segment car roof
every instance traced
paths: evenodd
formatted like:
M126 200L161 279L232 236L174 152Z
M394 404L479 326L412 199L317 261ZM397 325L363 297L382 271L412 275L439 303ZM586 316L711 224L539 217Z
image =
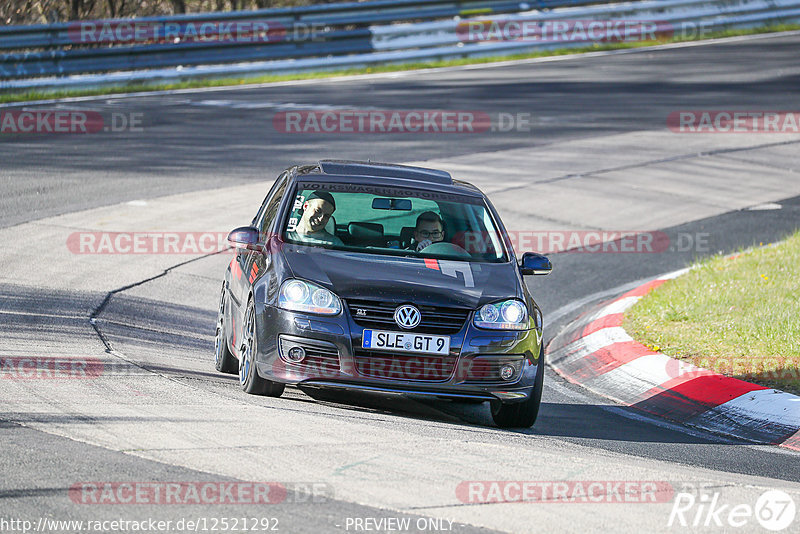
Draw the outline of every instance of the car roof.
M471 184L458 180L453 180L452 176L446 171L413 166L384 163L346 160L322 160L316 165L305 165L297 168L297 177L301 180L311 179L322 182L344 182L353 184L412 187L443 192L465 194L471 196L484 196L480 190Z

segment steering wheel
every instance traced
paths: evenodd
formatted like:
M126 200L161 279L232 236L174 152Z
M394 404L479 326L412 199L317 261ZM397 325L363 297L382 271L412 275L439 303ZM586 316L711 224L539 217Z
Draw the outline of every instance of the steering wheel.
M471 258L472 256L466 250L459 246L448 242L438 242L430 245L420 251L423 254L436 254L453 256L465 258Z

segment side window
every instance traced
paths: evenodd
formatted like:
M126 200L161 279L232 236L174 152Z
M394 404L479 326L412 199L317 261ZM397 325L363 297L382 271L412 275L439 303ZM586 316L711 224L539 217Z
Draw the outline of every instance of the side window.
M271 200L273 200L278 189L285 183L288 171L283 171L278 177L264 199L257 213L252 222L251 226L261 229L262 225L264 214Z
M275 191L273 191L271 197L266 201L261 220L258 227L261 235L265 236L269 231L280 207L287 184L287 180L282 180Z

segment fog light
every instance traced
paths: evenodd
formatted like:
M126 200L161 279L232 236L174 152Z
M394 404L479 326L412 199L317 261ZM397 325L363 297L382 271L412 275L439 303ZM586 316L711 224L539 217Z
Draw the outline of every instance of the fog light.
M513 378L515 373L515 368L511 365L504 365L500 371L500 375L503 380L509 380Z
M298 363L302 361L305 357L305 351L302 347L296 346L290 349L287 354L287 358L292 362Z

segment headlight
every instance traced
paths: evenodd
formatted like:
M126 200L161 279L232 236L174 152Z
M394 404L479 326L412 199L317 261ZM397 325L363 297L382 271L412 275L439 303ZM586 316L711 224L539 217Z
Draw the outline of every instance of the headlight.
M479 309L474 318L474 323L476 327L491 329L514 330L523 330L528 328L528 314L526 306L521 302L517 300L508 300L499 303L487 304Z
M335 294L330 291L315 284L296 279L294 280L287 280L281 287L278 302L279 307L287 310L305 312L326 315L336 315L340 313L341 309L341 301Z

